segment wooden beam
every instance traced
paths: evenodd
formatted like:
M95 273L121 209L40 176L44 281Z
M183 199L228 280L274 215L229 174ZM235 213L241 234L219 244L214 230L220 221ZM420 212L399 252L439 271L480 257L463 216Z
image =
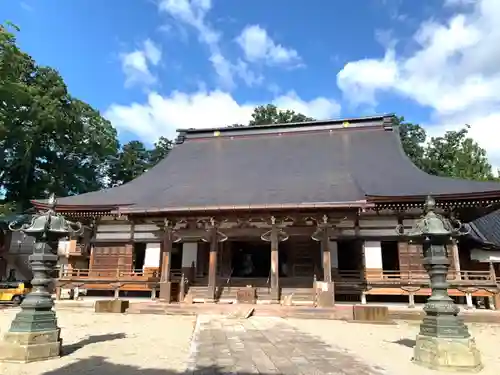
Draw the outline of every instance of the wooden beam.
M272 228L272 225L267 228L226 228L222 229L225 235L226 235L232 240L236 238L243 238L256 239ZM191 238L194 239L200 239L206 236L206 230L202 229L181 229L176 232L184 241ZM315 229L315 227L312 226L308 227L286 227L286 231L288 235L292 237L297 236L307 237L311 236Z

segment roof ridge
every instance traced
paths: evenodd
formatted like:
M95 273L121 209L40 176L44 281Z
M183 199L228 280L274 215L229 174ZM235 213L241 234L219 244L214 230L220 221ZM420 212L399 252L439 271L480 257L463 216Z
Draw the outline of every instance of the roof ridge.
M392 129L396 123L394 121L395 117L392 113L387 115L327 120L322 120L303 122L276 124L247 126L232 126L215 128L181 129L177 129L178 135L175 144L181 144L188 139L192 139L222 137L232 137L248 135L264 135L319 131L328 130L355 130L377 128Z

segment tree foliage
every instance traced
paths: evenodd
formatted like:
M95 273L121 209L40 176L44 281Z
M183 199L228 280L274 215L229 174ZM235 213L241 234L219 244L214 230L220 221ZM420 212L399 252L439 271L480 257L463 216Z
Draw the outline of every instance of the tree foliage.
M457 131L447 131L443 136L431 138L425 151L426 163L426 171L431 174L473 180L493 180L495 178L492 172L492 167L488 161L485 150L480 147L475 141L467 136L470 126L466 125L465 127Z
M424 129L419 125L405 122L404 117L398 117L396 120L396 125L398 125L403 148L408 156L413 162L415 165L421 169L426 170L425 153L426 155L425 144L427 135Z
M308 121L312 121L313 119L302 114L296 112L292 110L282 110L278 109L275 105L269 104L265 106L260 106L256 107L252 115L252 119L250 121L248 125L253 126L267 125L272 124L295 123L305 122Z
M148 169L169 151L170 142L162 137L153 149L147 150L141 142L133 141L120 148L115 128L95 109L88 104L72 96L60 74L52 68L38 65L30 56L19 49L16 43L15 33L18 29L14 25L6 24L0 27L0 145L2 152L0 156L0 186L3 197L2 201L11 205L16 205L21 209L29 208L29 200L46 196L50 193L54 193L58 196L72 195L97 190L108 186L110 181L120 183L128 181Z
M123 145L118 152L116 157L111 164L109 176L113 186L119 185L131 181L152 167L165 158L172 147L172 142L164 137L160 137L152 149L147 149L145 145L141 142L136 140L131 141Z

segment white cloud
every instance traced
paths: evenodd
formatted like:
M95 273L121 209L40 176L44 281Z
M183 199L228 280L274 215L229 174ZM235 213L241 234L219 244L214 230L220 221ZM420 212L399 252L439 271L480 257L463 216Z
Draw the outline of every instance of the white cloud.
M151 66L157 66L161 59L162 53L159 47L150 40L148 39L143 42L141 47L129 53L123 54L121 55L122 69L126 77L125 86L128 87L135 85L150 85L156 83L156 77L151 71Z
M208 47L210 55L209 59L223 87L230 88L234 86L233 74L235 73L234 68L230 62L223 55L219 45L220 37L220 33L212 27L206 19L207 14L210 10L212 5L210 0L160 0L158 4L160 12L164 12L178 21L195 29L198 35L199 40Z
M199 41L208 47L209 53L209 59L223 89L227 90L235 87L235 78L239 78L249 86L260 85L265 78L261 74L250 69L248 63L239 59L233 62L225 56L220 46L222 34L211 25L207 18L212 6L211 0L159 0L159 10L184 25L191 27L196 31ZM259 26L255 25L246 27L237 39L237 43L243 48L247 62L253 62L260 60L275 65L292 64L300 64L300 57L295 50L275 43L269 36L266 31Z
M161 136L175 138L175 130L179 128L207 128L224 126L239 123L244 124L248 122L255 107L261 103L239 103L227 92L216 90L211 92L201 91L190 94L175 92L165 98L154 92L149 94L147 102L142 104L136 103L126 106L114 104L106 111L105 116L120 130L127 130L137 135L142 141L153 142ZM341 108L336 101L330 98L320 97L308 101L300 98L293 91L287 94L277 97L272 101L278 108L294 110L317 119L324 119L338 116Z
M245 27L236 39L237 42L243 50L246 59L251 62L255 62L262 61L271 65L279 65L284 64L297 63L300 59L297 51L291 48L287 48L275 43L268 34L267 31L258 25L251 25Z
M273 104L277 106L279 109L286 110L293 110L296 112L301 113L316 119L329 119L337 117L340 113L341 107L336 101L330 98L322 97L317 97L309 101L303 101L295 92L291 91L284 95L278 96L273 100Z
M144 43L144 53L147 59L149 60L151 64L156 66L160 62L162 55L162 53L158 46L153 43L150 39L147 39Z
M376 95L380 92L391 92L396 93L432 110L434 124L440 127L430 130L452 130L462 127L466 122L471 125L470 133L488 152L493 163L500 166L500 151L492 140L500 137L500 94L500 30L500 0L477 0L472 7L455 9L456 13L444 23L429 21L422 23L413 38L418 47L410 56L400 56L393 49L388 49L383 58L362 60L350 62L337 74L337 84L347 98L355 104L367 103L372 105L376 104Z

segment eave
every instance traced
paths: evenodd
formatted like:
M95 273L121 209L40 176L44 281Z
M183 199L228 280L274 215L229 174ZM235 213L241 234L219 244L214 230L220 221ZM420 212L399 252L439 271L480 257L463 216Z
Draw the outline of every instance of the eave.
M137 207L120 207L111 212L117 214L141 214L148 215L171 214L180 214L184 213L199 214L227 212L269 211L310 210L341 209L355 209L372 208L376 205L363 201L355 201L351 202L314 203L288 204L239 205L215 206L204 206L182 207L145 208Z

